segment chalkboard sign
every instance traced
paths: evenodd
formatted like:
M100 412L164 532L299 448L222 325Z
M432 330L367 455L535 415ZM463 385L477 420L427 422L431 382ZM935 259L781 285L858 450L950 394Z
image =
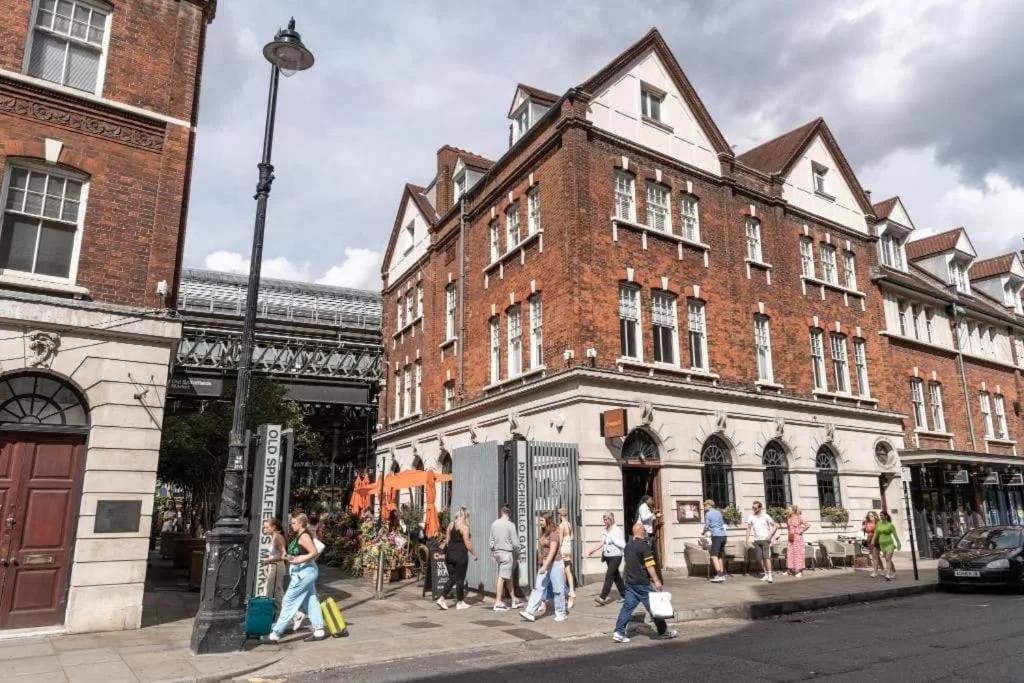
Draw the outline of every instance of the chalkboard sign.
M424 595L429 588L434 600L440 599L442 591L448 580L448 570L445 561L445 552L435 540L428 544L428 570L426 580L424 586Z

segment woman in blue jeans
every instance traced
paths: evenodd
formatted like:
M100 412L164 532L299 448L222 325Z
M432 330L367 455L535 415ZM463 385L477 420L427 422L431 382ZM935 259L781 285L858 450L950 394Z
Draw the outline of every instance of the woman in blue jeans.
M534 621L538 614L538 610L545 598L545 593L549 588L554 594L556 615L554 620L561 622L567 620L566 603L566 583L564 566L560 554L560 535L552 514L548 513L543 515L543 525L538 556L538 570L534 588L531 594L526 609L520 612L520 616L527 621Z
M284 560L289 566L290 582L284 596L280 613L271 633L263 638L273 642L278 641L292 619L300 610L308 614L314 632L304 640L308 641L318 641L327 638L315 584L319 574L316 559L318 553L313 537L308 528L309 523L306 515L301 513L292 516L291 527L294 534L287 545Z

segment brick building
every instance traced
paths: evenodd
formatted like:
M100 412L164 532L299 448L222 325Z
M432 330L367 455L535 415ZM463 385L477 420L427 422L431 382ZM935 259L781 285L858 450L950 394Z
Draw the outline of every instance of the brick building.
M377 450L400 465L447 469L464 445L520 439L578 446L583 545L597 542L603 511L632 523L641 494L653 494L666 517L659 544L666 565L683 566L685 544L694 541L702 526L687 511L707 496L745 512L756 498L773 507L801 505L815 538L855 533L868 509L890 509L902 525L899 451L920 445L908 420L907 383L892 377L885 305L875 284L881 229L906 237L912 227L878 215L826 123L821 118L736 156L658 32L653 30L592 77L560 96L519 84L510 107L510 149L495 162L446 144L437 153L437 175L424 187L406 185L385 256L383 277L386 377ZM600 414L624 409L630 431L624 437L602 438ZM834 522L825 507L848 510L851 523ZM586 575L602 571L596 557L583 564Z
M0 293L0 504L9 523L0 530L0 628L57 627L73 632L139 627L160 433L170 362L182 330L168 310L174 306L181 263L204 42L216 0L36 0L1 4L0 20Z

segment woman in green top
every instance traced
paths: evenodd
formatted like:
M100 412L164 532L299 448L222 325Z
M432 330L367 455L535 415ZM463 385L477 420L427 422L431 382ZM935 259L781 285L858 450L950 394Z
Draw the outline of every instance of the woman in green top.
M874 528L874 540L883 556L882 566L886 571L885 578L888 582L895 578L896 572L893 560L893 552L901 549L901 544L897 534L896 529L888 512L882 511L881 519Z
M327 637L315 585L318 575L316 559L319 554L314 538L308 528L309 524L307 516L301 513L294 513L291 520L291 528L294 534L286 546L284 561L289 567L290 582L284 596L278 619L270 633L264 639L273 642L280 640L290 622L301 609L309 618L314 631L305 641L319 641Z

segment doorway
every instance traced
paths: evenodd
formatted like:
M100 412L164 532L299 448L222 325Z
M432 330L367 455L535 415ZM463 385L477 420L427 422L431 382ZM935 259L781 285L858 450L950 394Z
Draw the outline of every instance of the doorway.
M662 520L665 520L660 494L660 467L648 465L627 465L622 467L623 497L623 510L624 514L622 522L624 532L627 542L631 537L631 530L633 525L638 519L638 510L644 496L649 495L654 496L656 508L663 512ZM664 526L657 530L657 546L656 550L659 558L664 558Z

